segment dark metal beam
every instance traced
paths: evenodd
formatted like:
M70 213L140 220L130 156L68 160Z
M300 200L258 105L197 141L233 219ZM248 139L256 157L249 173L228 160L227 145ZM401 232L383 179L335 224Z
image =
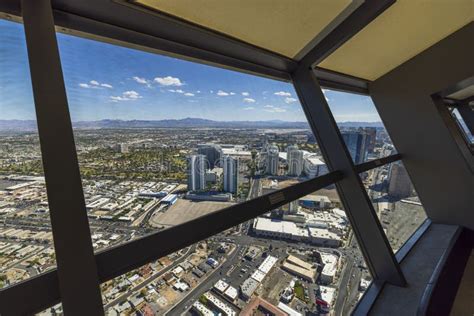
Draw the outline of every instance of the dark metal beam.
M59 287L61 298L64 312L69 315L103 315L102 302L86 210L68 105L57 43L50 0L22 0L22 11L37 120L50 214L58 271ZM15 307L22 305L21 301L11 301ZM33 296L38 294L33 292L26 292Z
M54 16L56 25L60 27L60 31L67 34L120 45L131 48L137 49L168 56L242 72L265 77L276 80L289 81L289 76L283 67L283 69L271 67L256 60L246 59L242 59L241 56L226 55L218 51L212 51L167 39L154 36L149 34L96 20L59 10L54 10Z
M343 21L300 60L299 64L304 67L314 67L338 48L360 31L393 4L396 0L366 0L363 4L358 7L348 18Z
M315 67L315 73L319 81L321 87L327 88L333 90L348 92L365 95L369 95L368 86L369 81L356 77L347 75L333 71L328 70L323 68Z
M395 258L392 250L384 233L371 202L356 170L321 89L316 76L311 69L301 66L293 75L293 83L313 133L316 137L326 162L330 170L341 170L344 174L344 179L335 184L347 215L352 225L353 230L369 268L375 280L383 280L395 285L404 286L406 281Z
M79 1L71 0L53 0L53 7L55 11L55 19L60 26L106 38L110 38L126 42L131 40L131 43L146 46L149 41L140 41L136 38L139 34L156 39L151 48L169 52L178 56L216 65L260 75L272 77L276 79L288 81L287 73L296 67L296 62L289 58L214 31L135 5L122 0L83 0ZM131 32L123 38L123 30Z
M341 172L336 171L271 193L212 213L139 239L114 247L105 250L95 255L100 282L105 282L111 279L143 265L226 230L311 193L342 180L343 176ZM0 315L16 315L31 314L42 310L59 302L59 295L57 270L53 270L0 291ZM26 304L14 305L8 302L17 302L24 298L25 293L37 293Z
M354 166L357 173L361 173L370 170L384 165L390 163L403 159L401 154L396 154L378 159L376 159L363 163Z

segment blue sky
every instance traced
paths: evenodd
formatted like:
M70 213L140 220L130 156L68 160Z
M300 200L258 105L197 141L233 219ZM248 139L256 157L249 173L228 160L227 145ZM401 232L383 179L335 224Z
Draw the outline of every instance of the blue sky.
M217 120L269 120L304 121L305 117L291 84L191 62L62 34L57 34L72 121L108 119L161 119L193 117ZM23 29L20 24L0 20L0 119L35 119ZM337 121L380 121L374 106L368 97L332 91L324 91Z

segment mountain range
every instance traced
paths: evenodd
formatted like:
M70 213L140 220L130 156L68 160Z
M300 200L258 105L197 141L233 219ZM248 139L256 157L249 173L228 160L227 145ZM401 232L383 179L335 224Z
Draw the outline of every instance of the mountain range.
M279 120L257 121L219 121L197 118L186 118L184 119L145 120L116 120L108 119L92 121L81 121L73 122L73 127L79 129L110 129L133 128L180 128L191 127L204 128L208 127L213 128L309 128L308 122L292 122ZM37 127L35 120L0 120L0 131L34 131ZM339 122L338 126L347 128L370 127L383 127L382 122L351 122Z

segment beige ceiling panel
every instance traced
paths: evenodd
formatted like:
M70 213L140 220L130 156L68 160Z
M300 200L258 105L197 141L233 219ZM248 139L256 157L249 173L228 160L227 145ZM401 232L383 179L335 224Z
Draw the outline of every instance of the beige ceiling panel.
M163 12L228 35L246 42L292 58L320 33L339 15L351 4L352 0L136 0L135 2L155 10Z
M320 67L370 80L374 80L405 62L470 22L474 20L474 0L398 0L389 8L360 32L320 63Z

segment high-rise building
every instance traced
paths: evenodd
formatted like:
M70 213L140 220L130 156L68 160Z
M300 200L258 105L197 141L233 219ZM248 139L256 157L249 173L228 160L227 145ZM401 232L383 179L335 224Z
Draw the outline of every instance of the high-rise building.
M270 145L267 150L266 167L266 173L270 175L276 175L278 174L279 164L279 150L278 146L274 145Z
M192 155L188 157L188 168L187 172L188 176L188 191L200 191L205 189L206 185L206 178L205 176L207 167L206 164L206 156L202 155Z
M298 211L298 204L299 204L298 200L295 200L293 201L288 204L288 214L296 214Z
M296 145L292 145L287 147L287 155L288 171L288 175L291 176L300 176L303 170L304 161L303 156L303 151L299 150L297 146Z
M413 190L411 182L408 174L405 168L400 162L396 162L391 165L388 179L389 181L388 193L391 197L400 198L405 198L411 196Z
M368 150L368 139L367 135L364 131L360 130L358 131L347 131L342 133L342 137L353 160L355 164L359 164L365 162L367 158Z
M238 187L238 173L239 163L238 159L231 157L227 155L222 158L223 172L223 190L227 192L233 193L237 193Z
M198 145L198 154L205 155L209 165L209 168L212 169L217 165L218 165L220 160L222 156L222 150L220 146L215 144L202 144Z
M375 148L376 138L377 129L374 127L368 127L363 130L366 132L368 140L367 141L368 145L367 149L368 153L373 153Z

